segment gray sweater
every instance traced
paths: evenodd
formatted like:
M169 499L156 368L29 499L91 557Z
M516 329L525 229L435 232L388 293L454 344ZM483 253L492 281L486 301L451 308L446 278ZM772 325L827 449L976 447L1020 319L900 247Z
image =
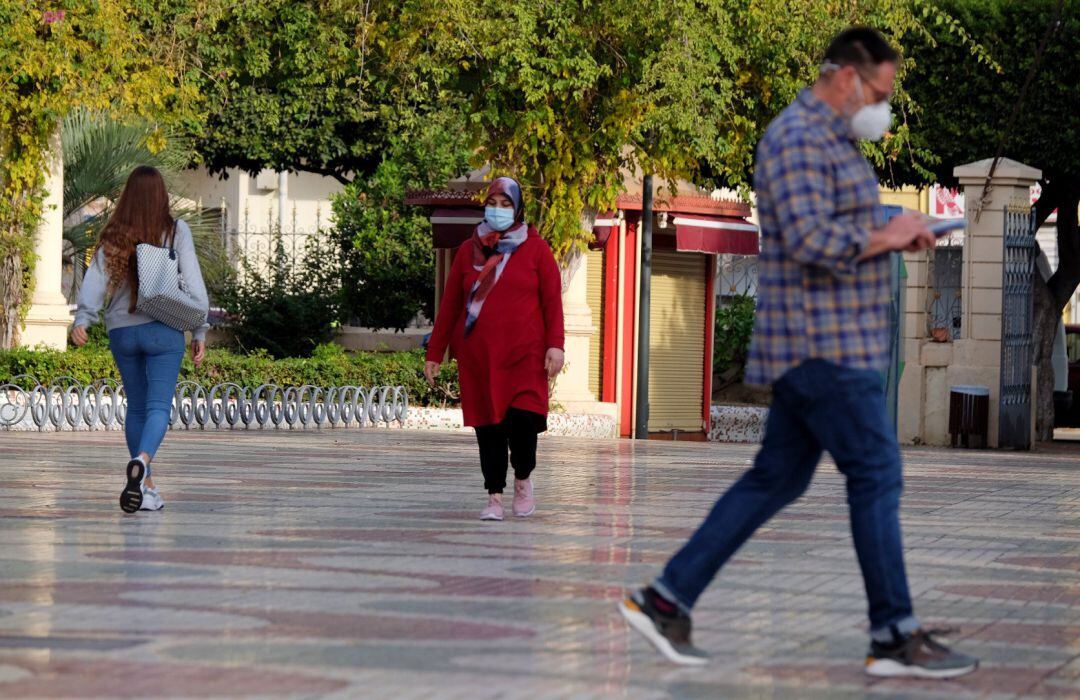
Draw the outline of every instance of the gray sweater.
M129 284L125 281L110 297L106 306L108 279L105 264L105 254L103 249L98 249L85 276L78 296L75 326L88 327L98 320L101 309L105 305L105 323L108 331L119 328L151 323L156 320L139 312L129 313L131 292ZM178 220L174 244L177 255L179 268L186 284L187 290L195 299L208 308L209 301L190 229L184 221ZM193 332L193 340L204 340L210 324L205 324Z

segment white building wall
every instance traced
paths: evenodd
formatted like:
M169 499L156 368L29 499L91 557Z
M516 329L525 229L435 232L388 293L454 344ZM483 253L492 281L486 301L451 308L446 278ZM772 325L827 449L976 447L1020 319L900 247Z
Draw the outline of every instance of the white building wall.
M210 175L204 168L185 172L181 179L182 195L193 202L201 200L204 207L217 208L224 202L227 212L227 229L265 231L277 226L281 221L283 231L313 233L320 227L325 228L332 224L331 196L341 191L345 186L334 178L308 173L287 173L284 217L280 216L279 194L278 189L279 177L277 172L267 170L253 177L237 169L228 169L226 178Z

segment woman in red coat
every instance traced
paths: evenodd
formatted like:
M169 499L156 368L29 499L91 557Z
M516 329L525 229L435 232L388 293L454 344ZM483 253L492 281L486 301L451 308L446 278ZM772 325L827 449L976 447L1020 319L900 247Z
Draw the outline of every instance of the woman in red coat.
M546 430L550 381L560 372L564 361L564 329L560 273L550 247L525 220L520 184L503 176L491 183L485 204L485 218L469 241L460 247L455 257L426 354L425 375L432 384L448 346L458 363L464 424L475 428L479 446L481 466L489 499L480 516L482 520L503 520L502 500L509 462L516 473L512 513L524 518L536 511L531 474L536 465L537 434Z

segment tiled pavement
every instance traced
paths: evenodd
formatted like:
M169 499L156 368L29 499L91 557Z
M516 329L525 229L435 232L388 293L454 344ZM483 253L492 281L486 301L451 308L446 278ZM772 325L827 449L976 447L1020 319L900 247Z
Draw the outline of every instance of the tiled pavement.
M842 480L824 465L806 497L766 527L722 574L696 608L697 642L717 656L706 669L678 669L661 662L613 613L623 588L650 578L753 456L744 446L543 439L537 483L541 509L531 520L484 524L474 519L483 501L472 441L465 435L354 430L319 433L176 433L169 437L155 473L169 506L162 512L123 516L117 506L122 438L112 434L0 434L0 697L523 698L627 698L1080 697L1080 450L1038 454L908 451L904 516L909 567L918 611L926 623L960 627L959 644L986 662L977 674L956 682L873 681L860 674L865 644L861 583L848 537Z

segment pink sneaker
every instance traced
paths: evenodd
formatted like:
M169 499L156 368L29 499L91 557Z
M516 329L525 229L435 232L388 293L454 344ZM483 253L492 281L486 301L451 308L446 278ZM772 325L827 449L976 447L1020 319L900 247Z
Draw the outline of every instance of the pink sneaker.
M504 512L501 500L501 494L490 494L488 504L481 512L480 517L481 521L502 521L504 518Z
M518 517L527 517L533 514L536 508L536 504L533 492L533 483L531 479L521 480L515 479L515 487L512 508L514 515Z

